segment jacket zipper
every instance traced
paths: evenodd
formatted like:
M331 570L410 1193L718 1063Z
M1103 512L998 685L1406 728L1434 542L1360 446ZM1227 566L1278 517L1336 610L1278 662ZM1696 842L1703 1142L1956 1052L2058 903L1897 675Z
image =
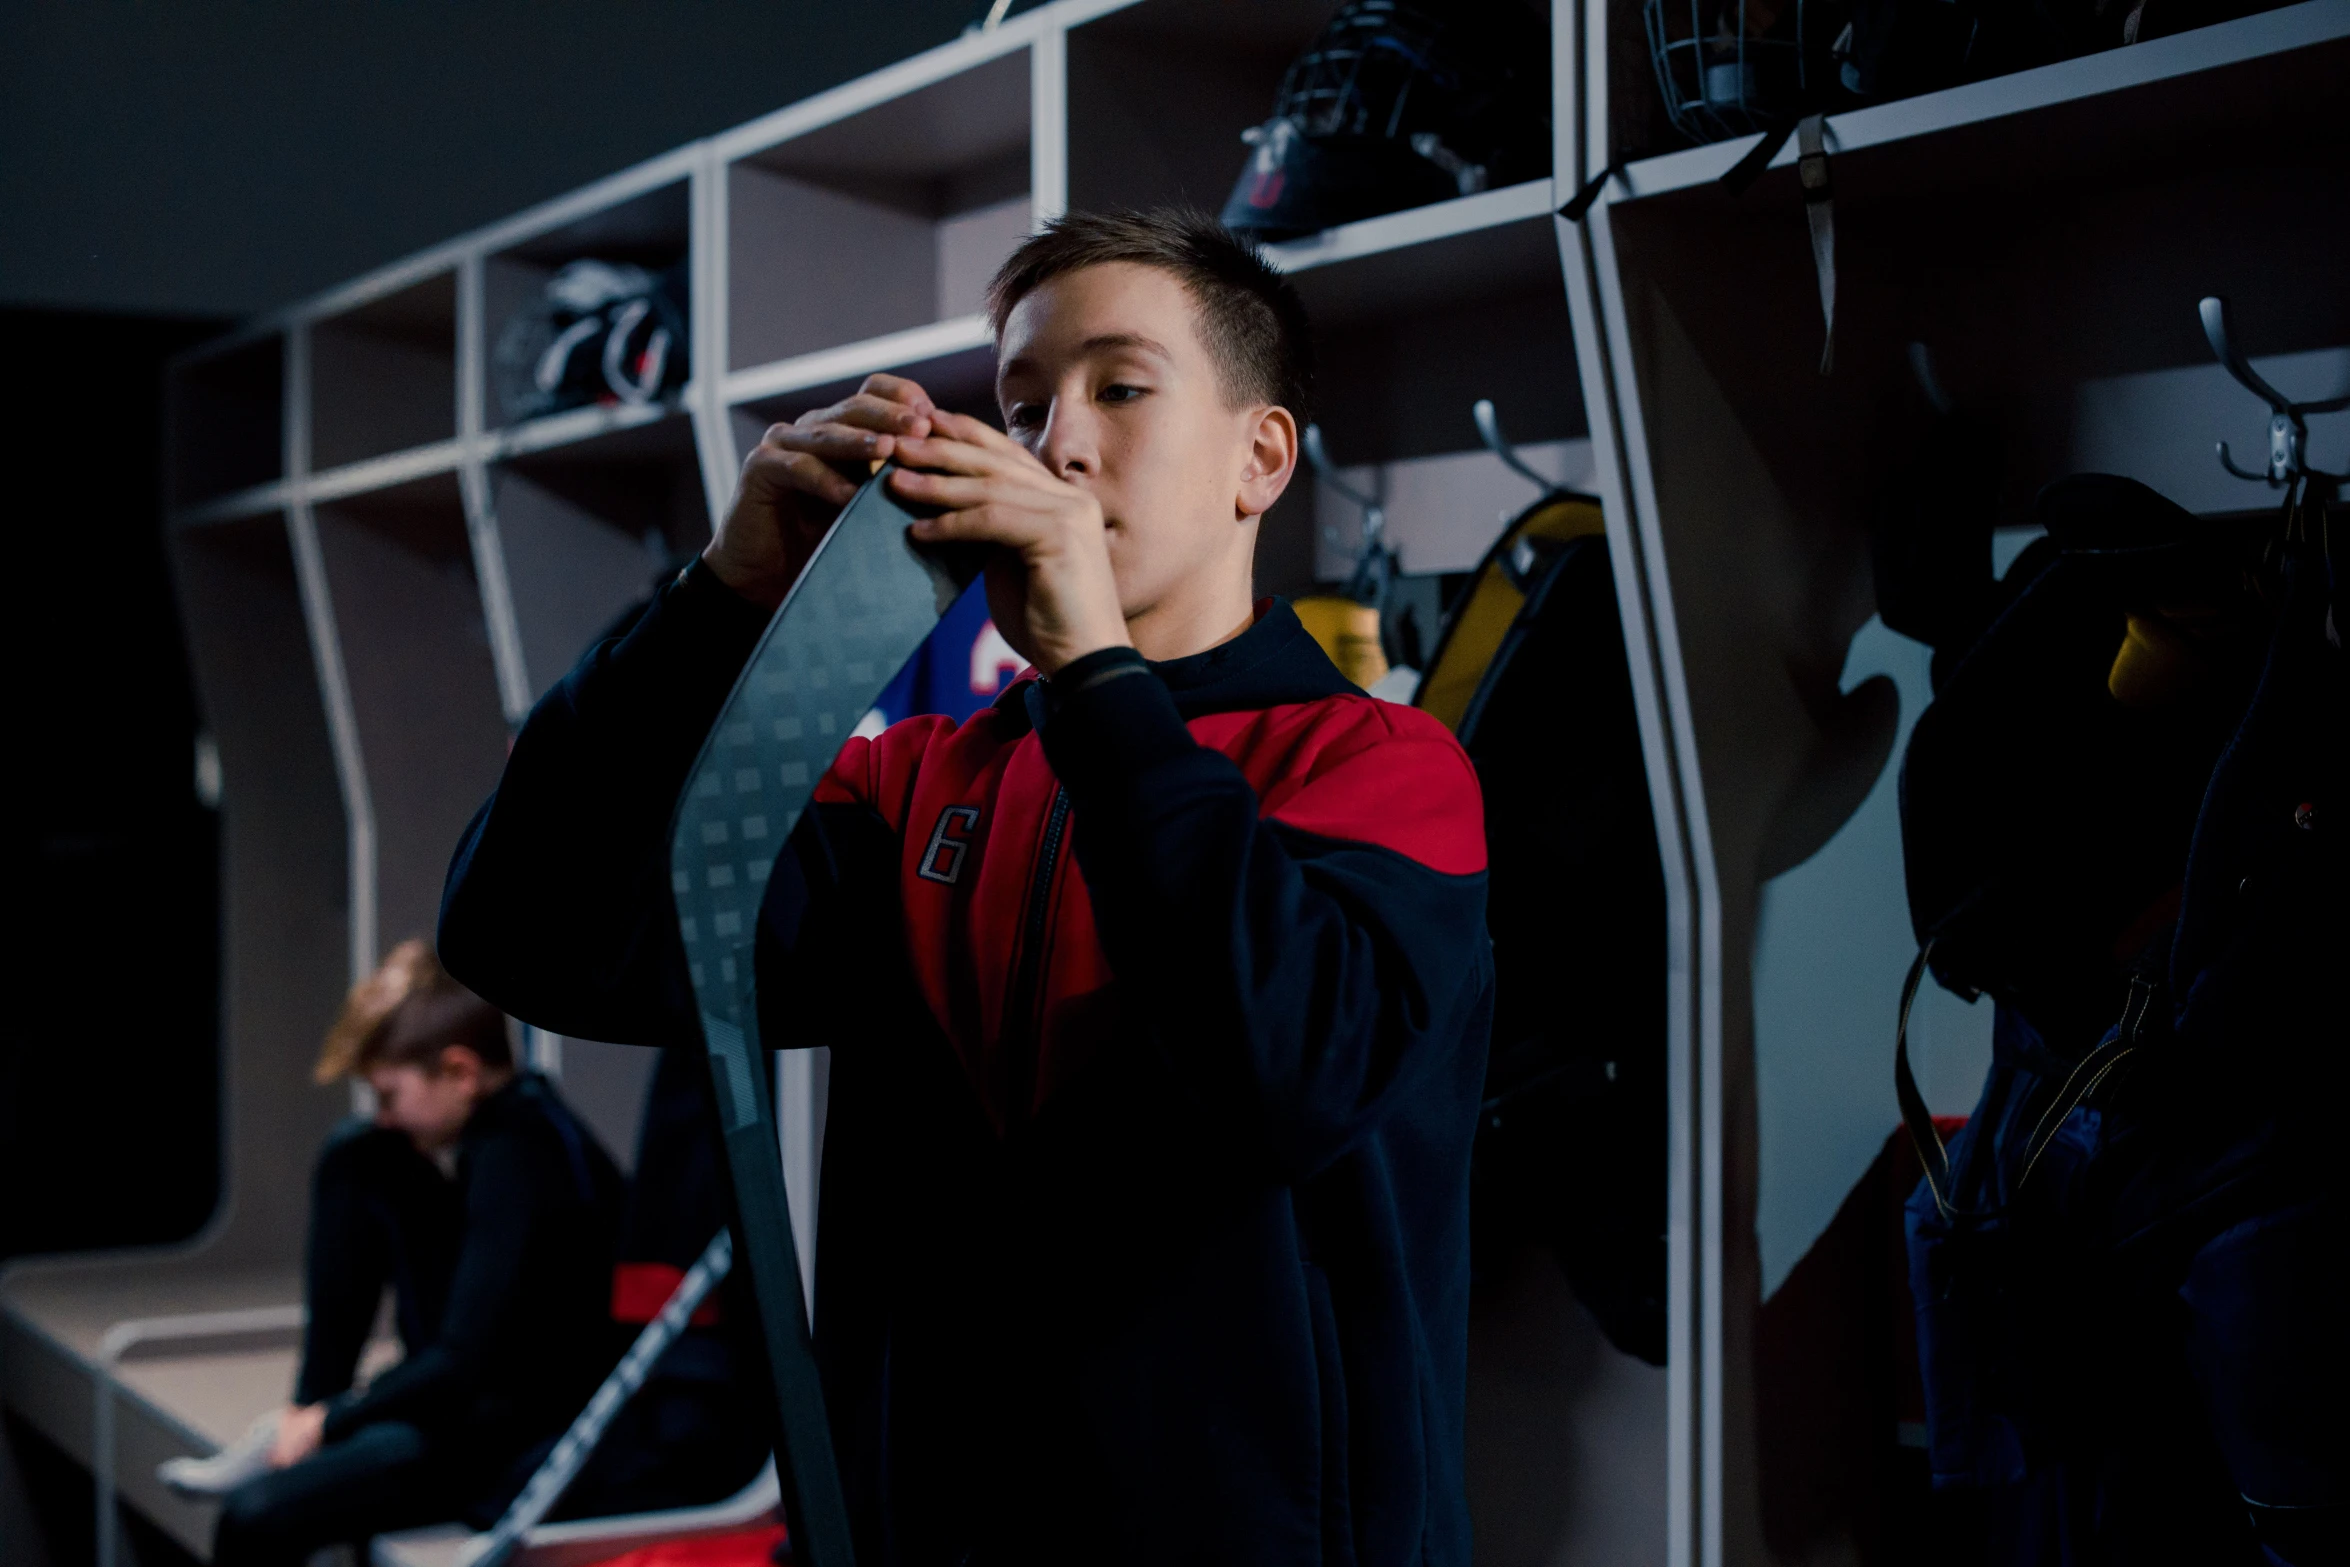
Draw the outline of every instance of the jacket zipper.
M1065 788L1056 786L1038 853L1025 908L1019 960L1011 999L1018 1010L1009 1015L1002 1043L1006 1054L1006 1129L1025 1122L1030 1114L1041 1047L1041 1017L1045 943L1050 925L1052 883L1065 835L1069 804Z

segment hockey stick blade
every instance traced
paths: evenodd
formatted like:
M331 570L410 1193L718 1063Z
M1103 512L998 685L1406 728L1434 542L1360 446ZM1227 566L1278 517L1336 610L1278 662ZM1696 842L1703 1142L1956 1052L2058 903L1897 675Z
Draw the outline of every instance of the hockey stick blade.
M979 569L977 552L919 552L906 533L914 516L888 493L885 467L844 508L768 626L705 741L677 808L671 838L672 887L682 944L713 1080L738 1223L737 1240L754 1294L778 1406L778 1475L798 1567L854 1567L846 1512L811 1341L759 1034L753 959L757 915L771 867L821 777L863 716Z

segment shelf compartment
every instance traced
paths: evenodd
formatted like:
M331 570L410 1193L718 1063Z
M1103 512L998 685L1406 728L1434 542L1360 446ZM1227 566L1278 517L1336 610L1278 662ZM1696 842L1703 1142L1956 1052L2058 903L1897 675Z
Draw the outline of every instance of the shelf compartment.
M1529 286L1562 290L1555 232L1552 181L1540 180L1368 219L1298 241L1266 247L1267 257L1292 276L1317 323L1356 319L1443 301L1488 298Z
M1183 204L1220 212L1249 155L1240 133L1270 116L1284 73L1330 18L1329 0L1147 0L1072 28L1067 35L1068 191L1072 211Z
M282 1258L291 1284L306 1216L309 1169L320 1140L349 1107L348 1094L320 1090L310 1081L323 1021L334 1016L351 981L349 829L287 515L274 511L171 531L166 540L205 725L216 741L221 773L219 998L223 1028L222 1223L208 1252L250 1270L257 1259ZM203 1255L181 1263L145 1262L132 1275L109 1263L112 1293L137 1280L136 1301L109 1300L107 1321L156 1311L160 1270L208 1267ZM202 1289L196 1277L179 1273L179 1288ZM225 1306L261 1304L246 1298L210 1303ZM299 1299L298 1288L261 1299Z
M2088 466L2163 484L2179 502L2204 510L2256 509L2273 499L2261 486L2220 483L2211 441L2264 451L2265 409L2215 368L2196 313L2198 299L2215 293L2232 301L2240 346L2254 356L2320 354L2350 344L2350 298L2340 289L2340 258L2350 246L2350 133L2338 126L2246 163L2243 146L2209 134L2198 152L2149 145L2140 158L1961 199L1929 183L1904 191L1889 179L1848 203L1838 171L1836 365L1831 377L1817 374L1822 326L1803 210L1796 192L1752 190L1743 202L1703 191L1611 208L1607 226L1634 310L1630 347L1652 448L1666 454L1711 437L1680 430L1690 397L1663 346L1677 340L1705 378L1702 398L1735 424L1794 515L1826 534L1857 536L1928 415L1907 359L1912 341L1932 349L1939 379L1960 409L1988 422L2004 448L1999 522L2023 525L2043 484ZM2323 363L2287 384L2300 397L2340 391ZM2316 429L2319 456L2340 450L2339 420ZM2282 97L2263 112L2269 124L2297 110Z
M463 458L463 443L451 438L436 443L365 460L311 476L301 487L305 496L312 500L335 500L373 490L392 488L427 476L454 472Z
M736 376L729 386L730 415L738 450L747 454L769 427L847 397L871 374L885 372L915 379L942 408L1000 423L995 402L993 336L985 316L968 316Z
M2327 114L2350 65L2350 10L2333 0L2306 0L2301 4L1831 117L1825 125L1840 210L1879 191L1965 193L1996 201L2017 187L2084 179L2115 169L2155 166L2167 153L2208 156L2222 146L2255 163L2309 135L2338 140ZM1726 199L1717 182L1756 142L1743 137L1635 160L1606 195L1618 204L1672 197ZM1743 200L1767 199L1773 189L1793 190L1796 150L1790 141Z
M1463 538L1497 534L1500 507L1533 499L1530 485L1501 477L1498 460L1483 452L1470 410L1479 398L1494 399L1503 429L1524 445L1584 441L1589 429L1576 373L1570 318L1552 255L1550 282L1539 277L1501 292L1392 302L1376 313L1315 318L1317 390L1314 412L1334 459L1344 467L1466 462L1473 476L1437 513L1410 499L1392 518L1410 571L1442 571L1469 547ZM1303 464L1286 493L1260 525L1258 591L1296 593L1345 576L1347 565L1321 541L1325 524L1350 537L1358 526L1351 507L1318 483Z
M730 366L758 366L970 314L982 308L985 286L1005 255L1031 231L1031 51L1020 48L736 160L726 170Z
M273 333L180 361L166 374L170 501L175 507L187 507L271 483L284 478L284 338Z
M585 406L507 427L493 435L489 444L492 457L515 457L588 443L683 417L679 399L671 399L644 405L613 404Z
M637 266L658 276L686 262L691 228L691 202L688 182L680 179L552 228L507 247L485 259L483 277L484 361L489 379L484 415L493 427L511 427L498 391L497 348L509 321L541 299L546 284L565 264L586 259ZM690 341L672 344L673 356L690 352ZM681 291L680 302L691 304Z
M1386 513L1386 539L1399 556L1399 571L1414 576L1472 572L1511 519L1539 498L1539 491L1487 449L1479 448L1342 468L1339 475L1350 487L1380 497ZM1324 582L1342 581L1350 574L1361 534L1362 510L1327 485L1315 485L1317 578ZM1588 494L1595 489L1595 456L1588 438L1516 443L1517 455L1565 489Z
M528 689L534 699L565 673L597 635L700 549L709 539L708 514L690 423L671 420L610 432L596 439L512 458L490 470L489 491L504 560Z
M435 929L443 877L458 837L502 770L507 736L459 486L451 474L316 506L313 515L376 826L377 928L381 949Z
M455 438L457 431L457 367L456 283L454 273L443 273L313 325L310 338L310 460L313 470L330 469Z

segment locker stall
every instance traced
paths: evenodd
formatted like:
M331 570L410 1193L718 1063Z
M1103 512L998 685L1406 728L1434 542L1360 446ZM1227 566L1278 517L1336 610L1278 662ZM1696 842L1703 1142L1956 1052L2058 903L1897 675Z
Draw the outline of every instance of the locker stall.
M2338 392L2346 330L2337 263L2347 211L2342 126L2317 108L2350 60L2350 8L2302 3L1829 117L1822 136L1832 190L1834 367L1823 374L1823 287L1792 142L1738 195L1723 180L1759 138L1679 146L1640 36L1641 6L1612 0L1584 12L1577 172L1598 189L1565 248L1583 382L1613 391L1592 403L1599 488L1647 649L1677 959L1675 1276L1671 1452L1673 1561L1893 1559L1877 1478L1903 1443L1924 1481L1918 1414L1893 1407L1885 1270L1901 1268L1883 1204L1915 1182L1917 1164L1900 1141L1890 1062L1903 973L1914 956L1894 795L1901 748L1927 697L1926 650L1876 620L1868 532L1939 401L1989 426L2005 458L1997 501L2001 567L2033 529L2032 498L2051 479L2080 470L2124 473L2207 516L2274 512L2276 495L2221 471L2214 441L2254 448L2267 412L2215 362L2196 313L2203 295L2229 299L2250 353L2301 398ZM1932 1111L1965 1116L1989 1062L1990 1012L1928 984L1913 1028Z
M2046 478L2087 466L2136 473L2202 512L2265 504L2194 454L2219 435L2250 444L2261 417L2200 347L2194 298L2231 295L2260 364L2309 387L2341 368L2344 132L2326 91L2350 64L2350 5L2321 0L1829 118L1824 137L1835 180L1835 370L1821 375L1821 298L1791 146L1740 196L1718 182L1755 138L1684 147L1668 124L1635 0L1550 6L1554 173L1269 246L1315 314L1324 438L1343 485L1381 500L1409 600L1429 615L1534 492L1480 437L1469 408L1484 398L1541 475L1601 497L1666 881L1670 1100L1668 1365L1654 1369L1606 1344L1547 1257L1531 1251L1481 1285L1472 1325L1468 1479L1482 1560L1504 1564L1876 1559L1885 1527L1852 1464L1900 1439L1841 1365L1869 1327L1835 1238L1897 1128L1889 1070L1893 1009L1909 952L1892 771L1927 691L1922 650L1874 621L1865 522L1928 407L1909 344L1923 342L1945 395L2006 435L2009 546ZM293 1356L282 1329L189 1327L117 1368L100 1346L123 1323L293 1304L308 1157L345 1100L309 1084L308 1060L346 985L402 936L430 929L449 847L498 772L506 736L595 635L704 544L758 435L884 371L917 377L947 406L993 416L985 279L1033 226L1067 209L1222 200L1289 64L1329 14L1323 0L1056 0L257 321L172 372L171 544L225 776L227 1199L207 1235L175 1253L22 1264L0 1281L6 1401L75 1456L111 1465L122 1498L201 1555L210 1519L153 1485L156 1459L217 1445L282 1396ZM589 259L675 278L687 378L657 395L513 417L506 325L565 265ZM1287 593L1345 580L1361 535L1357 504L1303 468L1261 536L1260 587ZM650 1053L539 1037L530 1048L624 1158ZM1932 1108L1963 1114L1982 1072L1983 1010L1933 997L1917 1028ZM781 1151L802 1246L811 1245L824 1071L794 1052L779 1075ZM379 1560L425 1562L456 1548L450 1537L379 1543ZM111 1459L93 1453L90 1411L102 1388L117 1411ZM574 1560L548 1535L523 1560Z

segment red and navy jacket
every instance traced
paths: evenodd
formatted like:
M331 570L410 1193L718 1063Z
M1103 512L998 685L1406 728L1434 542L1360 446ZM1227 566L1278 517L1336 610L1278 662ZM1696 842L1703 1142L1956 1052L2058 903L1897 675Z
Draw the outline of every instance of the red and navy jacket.
M862 1560L906 1564L1064 1561L1466 1563L1471 1548L1462 1480L1469 1156L1483 1076L1492 986L1480 793L1469 761L1440 723L1361 694L1275 599L1244 634L1201 655L1154 665L1118 648L1018 684L968 722L915 718L843 750L771 874L759 928L758 991L768 1044L831 1047L814 1331ZM666 833L676 795L766 616L695 566L624 636L596 647L536 707L450 869L439 942L451 972L512 1013L564 1035L634 1041L688 1038L692 1013L667 896Z

